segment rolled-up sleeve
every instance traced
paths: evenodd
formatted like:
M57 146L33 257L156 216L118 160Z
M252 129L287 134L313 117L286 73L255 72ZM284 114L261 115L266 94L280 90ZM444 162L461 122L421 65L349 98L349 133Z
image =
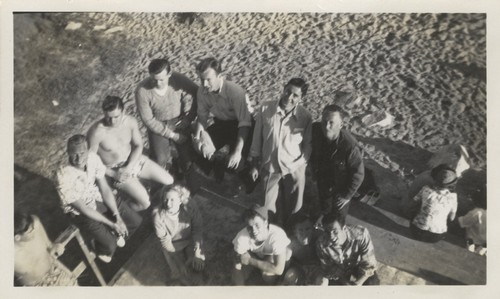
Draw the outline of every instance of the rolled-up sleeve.
M251 116L247 105L248 95L249 94L243 93L234 94L236 95L232 99L233 108L236 113L236 114L238 121L238 127L243 127L247 126L250 127L251 125Z
M373 275L376 269L377 265L374 249L370 234L366 228L363 228L362 238L360 241L360 261L358 267L367 275Z

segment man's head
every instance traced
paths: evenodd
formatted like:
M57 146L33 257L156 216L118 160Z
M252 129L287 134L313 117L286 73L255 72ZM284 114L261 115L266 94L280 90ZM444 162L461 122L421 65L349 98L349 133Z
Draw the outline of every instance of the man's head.
M310 243L313 230L313 224L308 215L299 212L299 213L293 215L290 222L294 237L296 238L299 243L303 245L307 245Z
M439 189L453 189L455 186L457 181L457 177L456 173L454 169L445 164L440 164L432 169L431 172L431 178L432 176L434 182L434 186L438 188Z
M30 239L31 232L33 231L34 226L33 217L27 213L23 211L15 211L14 218L14 237L16 242L23 241Z
M247 225L246 228L251 238L258 242L262 242L266 240L268 236L269 230L268 216L268 212L266 208L258 205L255 205L254 207L245 211L242 216L244 221Z
M84 135L78 134L69 138L67 144L67 151L70 164L75 167L82 170L85 168L87 162L88 154L88 148L86 138Z
M337 105L333 104L332 105L328 105L323 109L321 123L322 130L325 137L330 141L336 140L338 138L340 131L343 126L343 121L344 113L341 107Z
M204 59L197 65L196 70L200 78L202 85L206 92L217 92L220 90L222 83L221 66L219 62L214 58L210 57Z
M156 59L152 60L148 67L148 70L151 77L156 83L156 87L160 89L161 89L165 88L168 84L171 69L169 61L166 59Z
M341 213L336 211L328 214L323 217L322 222L323 228L326 234L327 233L330 240L334 246L340 246L344 244L347 239L346 229L345 222L345 216Z
M107 96L104 100L102 106L104 113L104 122L106 126L115 127L119 126L123 119L123 112L124 106L123 101L120 97L114 96Z
M306 94L308 89L308 85L303 79L299 78L292 78L285 86L279 102L279 106L287 113L294 109L298 105L301 100Z

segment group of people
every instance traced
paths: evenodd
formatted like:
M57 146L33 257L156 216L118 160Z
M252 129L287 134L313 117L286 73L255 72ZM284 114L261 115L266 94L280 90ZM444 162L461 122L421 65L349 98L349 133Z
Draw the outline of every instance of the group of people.
M249 193L260 183L264 192L262 202L242 214L245 226L233 240L236 255L233 279L235 284L245 284L254 269L260 269L264 283L297 284L377 284L376 263L372 241L367 228L346 225L345 221L351 202L363 181L365 171L361 150L356 140L344 127L344 111L336 104L324 106L320 122L314 122L310 113L300 104L308 90L308 84L301 78L292 78L284 85L280 98L265 100L254 115L250 113L248 93L241 86L223 77L220 62L214 58L205 58L197 65L196 70L201 82L200 87L184 75L172 70L168 59L153 59L148 66L149 77L140 82L135 93L137 109L148 133L151 159L143 154L143 143L137 120L125 113L123 100L116 96L107 96L102 103L103 118L94 123L85 135L77 134L67 140L68 160L57 170L56 185L63 209L90 243L100 260L110 262L117 246L121 247L141 223L144 210L149 210L152 195L142 183L143 178L159 184L158 202L152 209L154 228L161 245L174 284L195 285L205 265L202 216L195 203L190 198L190 191L181 182L194 170L209 176L213 171L216 182L223 181L226 171L236 172ZM412 222L412 231L424 239L437 239L434 235L443 233L443 217L453 218L456 211L456 194L446 189L456 181L451 167L436 169L435 184L422 189L414 199L421 202L421 211ZM315 211L304 211L304 192L308 164L311 168L321 204ZM440 213L428 212L439 205ZM127 193L129 200L123 200L121 193ZM436 221L440 223L434 231Z

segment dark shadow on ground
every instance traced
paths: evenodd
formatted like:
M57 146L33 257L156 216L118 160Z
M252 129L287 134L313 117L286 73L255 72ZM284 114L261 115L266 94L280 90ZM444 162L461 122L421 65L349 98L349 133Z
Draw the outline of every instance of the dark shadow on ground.
M429 280L436 284L441 285L463 285L465 284L461 282L445 276L432 271L431 271L424 269L419 269L418 273L414 273L414 274L422 277L426 277Z
M412 172L413 174L417 174L427 169L426 163L432 155L432 153L424 149L419 148L400 141L394 141L388 138L372 138L354 134L355 138L360 142L369 144L375 146L379 150L383 152L393 161L399 164L401 168L405 170L405 172Z

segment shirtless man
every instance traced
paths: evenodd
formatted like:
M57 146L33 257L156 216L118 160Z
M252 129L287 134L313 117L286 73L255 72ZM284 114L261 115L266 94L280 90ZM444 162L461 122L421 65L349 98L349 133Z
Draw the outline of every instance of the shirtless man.
M115 180L115 187L128 193L135 201L129 205L136 211L144 210L148 208L150 204L150 200L147 191L138 178L156 181L164 185L169 185L173 183L173 178L167 171L151 160L142 154L143 148L143 143L137 121L132 117L123 113L124 106L121 98L114 96L107 96L102 105L104 117L92 125L88 132L87 137L91 151L98 154L107 168L106 174Z
M56 257L62 255L64 251L64 246L50 241L40 220L37 216L28 214L24 212L15 211L14 222L14 272L18 283L25 286L68 286L77 284L77 280L65 266L58 261Z

